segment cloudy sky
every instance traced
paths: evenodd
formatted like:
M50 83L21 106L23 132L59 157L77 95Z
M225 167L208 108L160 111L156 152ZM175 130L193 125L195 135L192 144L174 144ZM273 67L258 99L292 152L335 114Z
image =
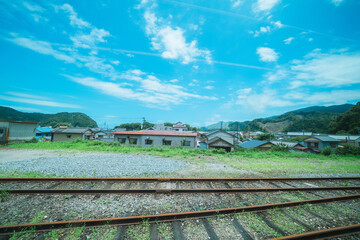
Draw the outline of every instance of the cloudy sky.
M119 123L138 121L143 117L152 122L181 121L200 126L222 120L247 120L275 115L306 106L356 103L360 98L360 0L229 0L214 1L196 0L160 0L44 1L0 0L0 56L1 72L0 105L9 106L22 111L52 113L67 111L85 113L92 117L102 126L104 122L111 126Z

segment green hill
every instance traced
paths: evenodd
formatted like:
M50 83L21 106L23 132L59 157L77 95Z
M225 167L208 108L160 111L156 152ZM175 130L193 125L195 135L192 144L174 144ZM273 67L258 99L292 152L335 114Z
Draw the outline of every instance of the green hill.
M358 103L347 111L341 114L331 121L329 125L329 129L330 133L343 134L359 134L360 130L360 102L358 102Z
M313 106L292 111L282 114L283 115L269 117L267 118L255 119L251 121L241 122L237 123L241 126L239 130L252 131L277 132L299 132L303 130L310 132L323 133L327 133L331 132L329 129L329 124L341 114L355 106L351 104L341 104L343 105L323 106ZM228 130L237 122L223 122L223 129ZM219 129L220 123L218 123L207 127L207 129L212 129L208 127L214 127Z
M50 126L54 127L57 123L70 123L74 127L97 127L97 123L91 118L85 114L77 112L71 113L65 112L53 114L33 113L29 113L21 112L11 108L7 107L0 106L0 120L28 121L33 122L38 122L42 126Z

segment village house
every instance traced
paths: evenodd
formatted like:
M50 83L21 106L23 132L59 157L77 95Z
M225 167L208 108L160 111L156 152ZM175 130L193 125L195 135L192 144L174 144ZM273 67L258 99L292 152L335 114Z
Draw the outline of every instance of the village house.
M142 131L119 131L114 133L114 141L122 144L129 145L139 145L145 147L157 146L173 147L196 148L196 139L199 133L193 132L185 132L163 131L146 130Z
M188 130L186 126L187 125L182 124L182 122L178 122L172 127L174 132L175 131L183 132Z
M284 137L288 138L297 137L301 136L306 137L312 136L314 134L311 132L288 132Z
M235 145L235 136L225 131L221 130L216 130L205 134L207 137L207 145L208 149L223 149L229 152L233 150Z
M275 145L282 145L282 144L292 149L300 147L305 147L300 143L296 142L284 141L275 140L270 142L273 143Z
M54 130L50 127L39 127L37 128L36 129L36 139L52 140L51 139L52 134L51 131Z
M311 148L312 149L321 151L324 148L329 146L332 148L336 148L338 145L340 141L334 138L330 137L326 135L321 135L317 136L312 136L305 139L303 141L305 145L305 147Z
M271 142L256 140L251 140L240 144L239 146L243 148L250 149L268 150L269 150L276 144L274 144Z
M338 140L340 144L347 143L356 146L360 147L360 136L358 135L330 135L328 136Z
M62 127L58 127L52 131L52 137L51 141L54 142L59 142L70 141L74 139L81 139L88 140L93 139L93 132L91 129L87 128L74 128Z
M0 121L0 144L5 144L9 142L23 141L30 140L35 137L36 133L36 128L38 124L38 122L31 122L11 121Z

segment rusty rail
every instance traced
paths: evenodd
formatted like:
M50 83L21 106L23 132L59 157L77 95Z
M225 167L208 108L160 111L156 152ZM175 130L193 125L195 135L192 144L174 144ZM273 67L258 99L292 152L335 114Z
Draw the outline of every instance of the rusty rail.
M267 239L270 240L297 240L297 239L301 240L305 240L320 239L331 237L336 237L348 235L360 232L360 224L353 224L355 225L344 226L333 228L326 229L317 231L307 232L300 234L291 235L277 238Z
M173 213L154 215L150 215L126 217L114 218L85 220L67 221L42 223L14 225L0 226L0 235L5 235L17 232L33 230L31 231L46 231L63 228L84 227L82 226L91 227L106 225L129 225L140 224L145 220L151 222L165 222L191 218L204 218L214 216L221 214L230 214L246 212L254 212L263 211L276 208L282 208L293 207L308 204L316 204L351 200L360 198L360 194L353 195L350 195L335 197L316 199L272 204L250 206L233 208L217 209L200 211L177 213Z
M360 177L307 177L301 178L291 177L287 178L278 177L274 178L0 178L0 182L19 181L23 182L30 181L60 181L69 182L92 181L103 181L126 182L185 182L226 182L257 181L318 181L327 180L325 181L334 180L360 180Z
M139 193L148 194L160 194L193 193L239 193L262 192L279 192L308 191L333 191L360 190L360 186L352 186L348 187L342 186L337 186L333 187L301 187L295 188L291 187L283 188L209 188L187 189L11 189L5 190L11 194L71 194L75 195L84 194L141 194Z

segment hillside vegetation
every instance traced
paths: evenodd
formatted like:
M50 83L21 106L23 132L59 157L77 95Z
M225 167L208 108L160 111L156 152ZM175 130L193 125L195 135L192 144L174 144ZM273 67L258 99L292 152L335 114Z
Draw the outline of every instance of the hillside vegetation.
M359 134L360 128L360 103L359 101L356 105L344 113L340 115L330 122L329 126L329 130L331 133L344 134Z
M50 126L54 127L60 123L68 123L75 127L97 127L97 123L90 117L83 113L77 112L71 113L65 112L53 114L33 113L27 113L21 112L11 108L7 107L0 106L0 120L26 121L31 122L38 122L42 126Z

